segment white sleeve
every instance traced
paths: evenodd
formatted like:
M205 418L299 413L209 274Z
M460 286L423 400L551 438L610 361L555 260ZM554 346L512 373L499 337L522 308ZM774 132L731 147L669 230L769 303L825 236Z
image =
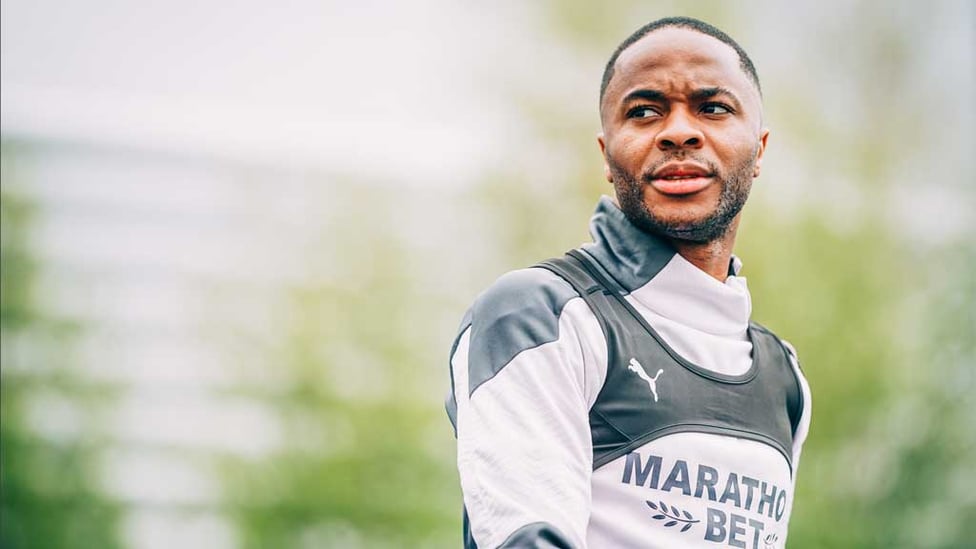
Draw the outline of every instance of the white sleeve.
M789 351L790 360L801 389L803 405L801 416L794 435L792 451L793 463L793 470L796 471L798 467L802 446L806 439L808 434L811 421L812 411L812 399L810 387L799 365L796 350L788 341L781 340L785 346ZM796 476L794 473L794 485Z
M557 299L542 308L534 295L504 289L500 292L491 290L481 298L494 300L480 319L478 304L472 309L471 324L462 331L451 359L458 445L458 469L471 534L478 547L584 547L591 499L592 449L588 412L606 373L593 371L592 330L580 336L578 322L589 314L597 331L599 327L582 299ZM538 315L549 327L540 329ZM502 363L497 357L514 353ZM508 346L507 353L498 349Z

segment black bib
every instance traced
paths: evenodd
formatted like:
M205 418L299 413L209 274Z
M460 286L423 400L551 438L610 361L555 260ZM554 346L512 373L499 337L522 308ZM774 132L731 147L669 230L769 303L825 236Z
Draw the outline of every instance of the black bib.
M564 278L586 302L597 318L607 341L608 359L606 380L589 414L593 448L593 469L597 468L659 437L679 432L714 433L763 442L781 452L792 470L792 444L803 406L802 392L787 349L775 335L752 321L747 332L753 345L751 368L740 376L730 376L710 371L691 363L678 355L624 298L625 290L583 250L571 250L565 256L545 261L538 265Z

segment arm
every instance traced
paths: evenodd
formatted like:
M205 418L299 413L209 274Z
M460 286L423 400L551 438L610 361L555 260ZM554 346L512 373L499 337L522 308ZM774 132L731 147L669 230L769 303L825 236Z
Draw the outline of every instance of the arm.
M588 365L595 363L578 333L579 322L595 321L585 304L565 282L547 271L532 269L507 274L482 295L471 309L469 323L463 326L451 359L458 448L458 465L471 539L479 547L584 547L589 512L592 457L588 412L598 390L599 372L587 372Z
M810 388L808 383L799 364L795 348L787 341L781 340L789 353L790 361L800 386L803 402L803 406L799 422L794 433L792 450L793 464L794 471L798 468L799 460L803 444L807 437L809 430L812 414L812 397ZM794 487L796 476L794 472Z

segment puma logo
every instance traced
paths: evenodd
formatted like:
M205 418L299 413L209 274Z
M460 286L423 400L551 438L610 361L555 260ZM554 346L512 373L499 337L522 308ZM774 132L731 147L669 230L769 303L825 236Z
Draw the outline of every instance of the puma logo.
M635 358L631 358L628 367L628 369L634 372L643 380L647 383L653 395L655 402L658 402L658 395L656 387L656 381L663 372L663 369L659 369L653 378L649 377L641 364Z

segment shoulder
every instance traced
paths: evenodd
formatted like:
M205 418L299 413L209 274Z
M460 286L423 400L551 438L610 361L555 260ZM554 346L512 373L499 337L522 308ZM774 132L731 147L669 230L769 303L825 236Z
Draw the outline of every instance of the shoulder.
M562 309L568 301L577 296L575 290L562 278L548 270L540 268L528 268L507 273L498 279L477 297L469 312L473 323L492 322L508 319L514 315L531 320L544 320L558 317Z
M797 352L793 345L788 341L777 335L767 328L755 322L749 322L753 332L758 337L754 344L763 346L769 352L783 356L789 364L798 384L802 384L806 383L804 373L799 361Z
M459 335L469 332L467 355L470 369L469 382L470 392L499 372L521 352L559 340L560 317L567 304L578 295L569 283L554 273L540 268L529 268L506 273L479 295L465 316Z
M756 322L749 322L754 332L771 345L776 345L784 355L793 362L798 362L795 348L787 341L777 335L768 328Z
M784 358L787 369L791 375L789 385L791 389L787 400L790 404L789 412L795 440L799 440L799 445L805 439L810 420L811 400L811 393L810 388L799 362L795 348L786 340L776 335L768 329L758 324L753 322L754 333L766 341L769 346L775 345ZM755 344L761 344L756 340Z

